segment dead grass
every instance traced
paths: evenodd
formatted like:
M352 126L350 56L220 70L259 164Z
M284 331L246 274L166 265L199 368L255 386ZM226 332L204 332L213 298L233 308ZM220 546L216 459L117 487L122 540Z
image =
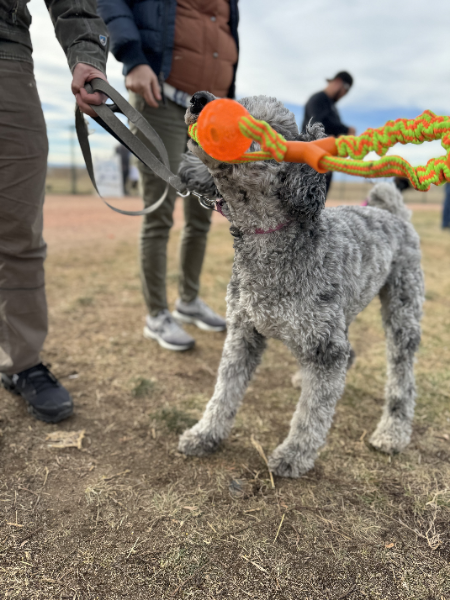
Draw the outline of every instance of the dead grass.
M207 459L188 459L176 454L177 433L198 419L213 388L224 336L190 329L198 343L192 352L172 355L142 337L144 309L139 290L136 241L89 245L49 255L47 271L51 325L45 358L72 393L76 403L76 415L58 427L31 420L19 399L0 391L0 514L0 598L34 600L73 599L157 599L182 598L220 599L375 599L448 600L450 596L450 407L450 276L449 272L450 236L439 229L437 212L417 212L413 219L422 239L427 291L423 341L416 367L419 395L412 443L403 454L391 458L371 450L366 440L376 425L383 401L384 371L384 343L377 300L357 318L350 333L357 356L329 436L313 471L300 480L270 479L262 453L266 455L284 438L299 393L289 385L296 364L283 345L272 342L249 390L230 439L218 453ZM225 312L224 296L233 258L232 241L225 224L213 227L201 294L216 309ZM48 448L47 434L55 431L84 431L82 448ZM176 297L177 234L170 243L170 302Z

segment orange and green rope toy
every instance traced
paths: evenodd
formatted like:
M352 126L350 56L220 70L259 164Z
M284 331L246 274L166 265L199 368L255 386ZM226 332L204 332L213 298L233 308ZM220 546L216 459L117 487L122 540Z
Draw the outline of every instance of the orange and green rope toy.
M189 127L189 135L212 157L221 161L236 164L265 160L305 163L319 172L336 171L368 178L400 176L408 179L415 189L426 192L432 184L439 185L450 181L450 116L438 116L427 110L414 119L398 119L376 129L369 129L359 136L328 137L310 142L288 141L267 123L253 118L243 106L233 100L221 99L208 103L200 114L197 122ZM441 138L441 145L447 151L444 156L430 159L425 166L413 167L400 156L385 156L388 149L396 144L419 144ZM382 158L372 161L362 160L370 151L374 151ZM261 150L254 152L247 152L253 140L260 144Z

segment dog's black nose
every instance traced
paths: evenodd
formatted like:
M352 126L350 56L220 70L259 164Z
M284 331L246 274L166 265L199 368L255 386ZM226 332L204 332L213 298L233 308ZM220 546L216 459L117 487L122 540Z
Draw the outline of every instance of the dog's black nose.
M206 91L202 91L195 93L192 97L190 101L190 112L195 115L199 115L203 108L210 102L216 99L214 95Z

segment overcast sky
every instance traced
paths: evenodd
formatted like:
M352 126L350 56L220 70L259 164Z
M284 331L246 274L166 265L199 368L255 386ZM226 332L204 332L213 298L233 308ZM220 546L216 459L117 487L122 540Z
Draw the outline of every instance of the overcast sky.
M238 97L257 94L276 96L287 104L301 119L302 107L310 95L324 87L326 77L330 77L340 70L348 70L356 80L349 94L338 104L345 123L356 127L359 134L367 127L382 126L387 119L416 116L426 108L441 114L450 114L450 74L448 40L450 28L450 0L277 0L240 0L240 60L237 81ZM36 78L47 121L50 141L50 164L68 163L70 157L68 140L73 119L73 98L70 92L70 75L63 52L57 42L43 0L31 0L29 6L33 17L32 32ZM437 143L416 147L401 148L401 154L415 163L441 153ZM125 94L120 64L110 55L107 70L108 77L113 86ZM95 134L90 141L96 153L109 153L114 144L105 135Z

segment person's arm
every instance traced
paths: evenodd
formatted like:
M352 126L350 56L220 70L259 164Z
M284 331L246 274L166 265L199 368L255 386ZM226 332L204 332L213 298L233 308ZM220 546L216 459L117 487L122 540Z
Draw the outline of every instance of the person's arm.
M149 65L142 47L140 34L134 19L129 0L98 0L98 10L100 15L104 20L108 28L111 39L111 50L116 59L124 65L125 84L127 89L141 95L148 104L153 107L158 107L158 102L161 98L160 88L157 76Z
M236 89L236 77L239 60L239 38L238 31L239 19L239 15L238 0L230 0L230 19L229 23L230 29L232 36L235 41L237 49L238 57L237 61L233 68L233 79L227 95L228 98L235 99Z
M67 57L69 67L72 72L78 63L85 63L105 74L109 43L109 37L107 29L103 21L96 13L96 0L45 0L55 29L56 36Z
M104 21L108 29L111 41L111 51L117 60L124 64L124 74L125 76L135 67L142 64L149 65L142 47L140 35L138 28L134 20L134 16L130 7L130 0L97 0L98 12Z
M324 125L327 135L331 135L335 137L339 137L341 135L348 135L350 132L350 128L341 122L338 116L332 114L328 114L321 119L316 119Z
M55 29L56 36L66 55L69 67L73 74L72 89L78 105L82 111L91 116L96 116L88 104L100 105L104 100L100 93L88 94L84 88L85 83L95 78L106 79L105 73L109 42L108 32L104 23L96 12L96 0L79 0L75 3L71 0L45 0Z
M310 112L313 116L314 122L319 122L323 124L326 134L337 137L340 135L348 135L350 128L342 123L336 111L330 110L329 102L326 98L319 96L316 98L310 100L312 100Z

